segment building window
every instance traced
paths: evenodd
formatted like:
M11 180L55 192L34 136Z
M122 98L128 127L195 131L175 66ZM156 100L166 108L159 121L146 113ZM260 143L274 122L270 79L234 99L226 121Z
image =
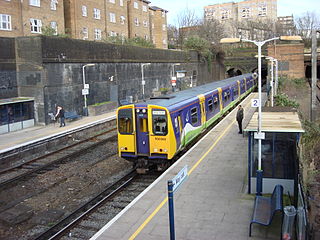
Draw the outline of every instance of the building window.
M94 13L93 14L95 19L100 19L101 18L100 15L100 9L94 8Z
M30 21L31 29L31 33L41 33L41 30L42 24L41 20L37 19L32 19L31 17Z
M11 25L11 15L1 14L0 15L0 30L6 30L10 31L12 30Z
M166 31L166 25L164 23L162 26L162 30L165 31Z
M94 32L94 36L95 40L101 40L102 37L101 32L102 32L101 29L95 29Z
M242 8L241 13L241 17L244 18L249 18L250 16L250 8L246 7L244 8Z
M87 17L87 7L86 6L82 6L82 16Z
M109 0L109 2L114 4L115 2L115 0Z
M136 2L134 2L133 6L134 4L134 8L138 9L139 7L138 8L138 3Z
M224 20L229 19L230 15L230 10L222 10L221 13L221 19Z
M119 2L120 6L124 6L123 0L120 0Z
M144 12L147 12L147 6L145 5L142 6Z
M143 22L143 26L146 27L148 27L148 21L144 20Z
M117 35L117 33L113 31L112 30L109 34L109 36L114 37L118 36Z
M266 16L267 14L267 7L265 6L259 6L258 9L258 16Z
M149 38L148 35L145 35L144 38L146 40L150 39Z
M126 23L125 22L126 18L124 16L120 16L120 22L122 25Z
M116 17L115 13L109 13L109 16L110 22L115 23L116 23Z
M50 9L53 10L57 10L57 5L58 1L56 0L51 0L50 5Z
M50 27L55 31L54 34L55 35L57 35L57 30L58 30L57 26L57 22L53 22L55 21L51 22L50 23Z
M83 29L82 27L82 32L83 40L88 39L88 28L84 27Z
M165 39L163 39L163 44L167 44L167 40Z
M152 23L152 29L156 28L155 27L154 23Z
M134 22L136 26L139 26L139 22L138 18L134 18Z
M151 15L154 15L154 11L151 11Z
M29 5L34 6L40 7L40 0L29 0Z
M163 18L166 16L166 15L165 11L162 11L161 14Z

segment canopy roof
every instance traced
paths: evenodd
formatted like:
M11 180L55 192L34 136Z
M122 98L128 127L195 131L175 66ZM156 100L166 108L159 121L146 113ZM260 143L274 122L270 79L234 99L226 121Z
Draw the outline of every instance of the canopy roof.
M290 110L287 108L276 107L274 108L266 108L262 113L262 125L261 132L287 132L300 133L304 132L297 112ZM251 119L249 123L243 131L249 131L253 132L257 131L258 125L258 112L255 112Z

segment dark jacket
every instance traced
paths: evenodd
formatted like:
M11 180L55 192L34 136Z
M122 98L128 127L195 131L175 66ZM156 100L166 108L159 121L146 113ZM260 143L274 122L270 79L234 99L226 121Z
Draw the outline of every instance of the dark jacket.
M242 121L243 119L244 112L243 108L239 108L241 109L238 109L236 119L238 121Z

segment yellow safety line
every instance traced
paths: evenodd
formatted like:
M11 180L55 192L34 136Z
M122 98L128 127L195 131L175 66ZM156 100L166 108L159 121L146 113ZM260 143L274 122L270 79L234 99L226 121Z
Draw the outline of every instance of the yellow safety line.
M154 216L162 207L168 200L168 197L166 197L158 206L152 213L144 222L144 223L140 225L140 226L136 231L129 239L130 240L132 240L136 238L137 236L142 230L151 220Z
M158 212L168 200L168 197L166 197L151 214L130 237L129 240L132 240L136 238L137 236L143 229L152 219ZM227 132L235 122L237 120L233 120L231 123L222 133L216 140L214 143L207 151L193 166L189 171L188 174L189 176L203 160L212 150L221 139ZM248 104L246 106L250 104L248 102Z

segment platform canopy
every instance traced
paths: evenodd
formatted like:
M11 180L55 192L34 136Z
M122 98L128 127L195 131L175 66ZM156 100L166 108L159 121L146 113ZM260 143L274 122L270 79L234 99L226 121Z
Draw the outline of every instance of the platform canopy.
M267 110L262 112L262 126L261 131L264 132L285 132L300 133L304 132L297 112L295 111L285 111L285 109L278 108L274 109L277 111L272 110L268 107ZM244 130L244 131L253 132L257 131L258 125L258 112L255 112L251 119L249 123Z

